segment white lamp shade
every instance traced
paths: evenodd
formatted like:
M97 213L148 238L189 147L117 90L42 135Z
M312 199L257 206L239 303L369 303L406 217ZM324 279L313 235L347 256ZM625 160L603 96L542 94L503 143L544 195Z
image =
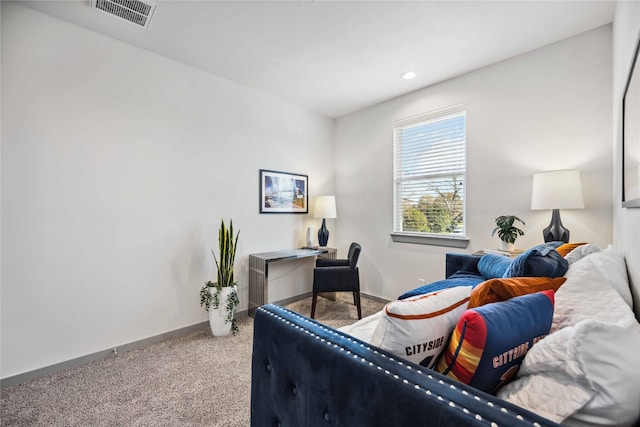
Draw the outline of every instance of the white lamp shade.
M552 209L580 209L584 208L583 196L580 175L577 170L564 170L560 171L556 171L537 173L533 175L533 182L531 202L531 210Z
M337 218L336 207L335 196L318 196L315 200L314 214L314 218Z

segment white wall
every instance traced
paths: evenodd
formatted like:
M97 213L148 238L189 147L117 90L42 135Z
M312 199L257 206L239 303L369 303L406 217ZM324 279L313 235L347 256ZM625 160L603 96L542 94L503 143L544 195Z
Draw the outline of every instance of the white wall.
M461 102L468 103L468 252L498 245L490 235L495 215L514 213L526 220L526 236L517 241L522 248L541 242L541 230L549 223L550 212L529 210L531 175L538 171L574 167L582 171L586 210L561 212L564 224L572 231L572 241L592 241L605 245L613 240L612 214L615 220L615 243L626 251L628 259L640 259L638 209L619 209L619 157L619 97L638 28L638 2L618 2L614 35L613 94L611 87L611 30L608 26L588 33L384 103L338 120L334 140L332 121L257 92L12 3L2 2L2 127L1 378L7 377L206 320L196 295L202 283L215 275L210 249L215 247L219 219L232 217L241 234L238 260L242 310L248 306L247 254L303 244L305 227L318 228L318 221L303 215L258 215L258 168L268 168L309 174L311 195L338 193L338 220L328 220L332 245L344 250L353 239L363 243L361 270L364 291L391 299L417 284L418 277L435 281L444 275L444 254L454 249L391 242L392 121ZM284 264L274 275L278 288L294 288L303 277L297 264ZM640 262L628 264L638 297ZM611 153L611 116L615 124L616 158Z
M625 255L633 293L636 316L640 319L640 208L622 208L621 157L622 126L621 119L622 99L635 45L640 33L640 1L617 1L613 30L613 110L614 178L613 182L614 240L614 245L622 250Z
M241 309L248 308L248 253L302 246L306 225L319 226L309 215L259 215L258 210L258 169L263 168L309 174L310 195L334 193L333 151L333 121L260 93L15 4L2 2L2 361L1 374L4 378L205 321L206 313L199 305L199 290L205 280L215 279L215 268L210 249L217 247L217 231L221 218L233 218L235 227L241 229L238 257ZM281 275L279 286L295 285L297 275Z
M361 111L337 120L335 149L338 214L338 231L341 246L353 239L363 245L361 269L363 287L366 292L386 298L395 298L401 293L416 286L420 277L432 281L444 278L444 253L461 251L449 248L392 242L389 234L392 228L392 121L464 102L467 106L467 235L471 241L467 252L498 247L498 238L490 236L496 217L502 214L516 214L526 222L525 235L517 241L516 247L525 248L542 242L542 230L550 221L551 211L530 211L532 175L539 171L576 168L581 172L586 206L585 210L566 210L561 213L564 225L571 231L571 242L587 241L605 245L612 243L611 57L611 26L606 26Z

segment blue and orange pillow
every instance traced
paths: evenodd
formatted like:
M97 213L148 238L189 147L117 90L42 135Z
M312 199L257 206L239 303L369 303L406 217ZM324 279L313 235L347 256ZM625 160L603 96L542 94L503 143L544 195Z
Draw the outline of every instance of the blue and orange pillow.
M447 347L436 364L435 370L457 380L489 393L494 393L500 387L513 379L527 351L538 341L548 334L551 327L554 305L554 291L548 290L512 298L503 302L492 303L466 310L459 319Z

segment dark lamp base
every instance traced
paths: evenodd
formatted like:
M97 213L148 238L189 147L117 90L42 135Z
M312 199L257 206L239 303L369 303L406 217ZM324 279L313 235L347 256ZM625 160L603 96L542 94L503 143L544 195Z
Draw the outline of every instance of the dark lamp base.
M560 214L558 209L553 209L551 223L543 231L544 242L561 241L568 244L570 234L569 230L564 227L562 223L560 218Z
M323 218L321 227L318 231L318 243L320 247L326 247L328 242L329 235L329 231L326 227L326 222L324 218Z

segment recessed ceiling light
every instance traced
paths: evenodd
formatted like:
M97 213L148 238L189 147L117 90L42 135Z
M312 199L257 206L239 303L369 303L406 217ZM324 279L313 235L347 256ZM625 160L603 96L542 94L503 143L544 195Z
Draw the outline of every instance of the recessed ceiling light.
M412 71L409 71L402 74L402 78L406 80L408 80L412 79L416 77L416 73Z

